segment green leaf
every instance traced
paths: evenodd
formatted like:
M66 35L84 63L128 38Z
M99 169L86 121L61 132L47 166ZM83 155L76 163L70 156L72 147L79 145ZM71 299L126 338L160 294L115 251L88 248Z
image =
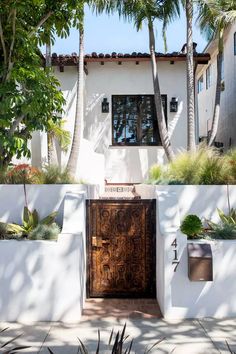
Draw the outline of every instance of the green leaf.
M50 225L55 222L56 217L58 213L56 210L55 212L53 212L39 222L41 223L39 224Z

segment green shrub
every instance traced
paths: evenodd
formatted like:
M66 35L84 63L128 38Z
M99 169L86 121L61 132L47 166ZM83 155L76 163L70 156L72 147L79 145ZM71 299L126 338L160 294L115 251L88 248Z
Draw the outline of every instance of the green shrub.
M199 217L195 215L187 215L184 220L183 220L180 228L181 232L187 235L189 239L192 239L199 238L203 231L203 225Z
M56 166L45 166L42 171L40 183L45 184L73 184L76 182L75 181L72 177L67 169L61 169L60 167Z
M228 181L228 174L227 172L228 170L227 166L226 161L223 157L215 153L213 153L208 156L206 156L205 160L200 169L199 178L199 184L208 185L217 185L226 184Z
M29 233L28 238L31 240L55 240L57 239L60 232L60 228L59 227L56 223L54 223L50 225L46 225L40 224L33 230Z
M225 156L226 161L228 166L228 183L231 184L236 184L236 149L232 150L230 150Z
M150 169L149 174L149 178L152 183L157 183L161 180L162 176L162 168L161 166L156 164L157 165L153 165Z
M3 172L4 174L4 183L9 184L35 184L39 183L41 172L40 170L27 164L20 164L9 168L7 171Z
M162 168L155 164L150 170L150 181L157 184L192 185L211 185L232 184L236 184L236 150L232 150L228 154L224 155L221 154L218 149L209 147L205 145L200 145L196 152L192 152L184 151L178 154L172 162Z
M168 180L175 181L175 180L181 182L181 184L199 184L200 174L199 168L202 161L203 161L204 155L202 151L200 151L195 153L183 152L178 155L168 166L167 171L167 176Z

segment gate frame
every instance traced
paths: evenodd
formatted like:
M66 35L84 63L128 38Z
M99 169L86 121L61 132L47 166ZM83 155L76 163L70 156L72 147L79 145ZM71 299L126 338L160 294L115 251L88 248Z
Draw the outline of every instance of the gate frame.
M93 298L121 298L119 299L145 298L150 299L157 298L157 283L156 285L157 278L156 274L157 260L157 253L156 249L157 245L157 235L156 222L157 214L156 215L157 208L157 200L153 198L151 199L93 199L87 199L86 202L86 251L87 255L86 270L87 275L86 278L86 299ZM153 224L154 230L153 234L155 246L155 250L153 253L153 269L155 273L155 280L154 287L152 295L143 295L139 296L137 293L137 296L133 295L116 295L118 296L111 295L95 296L91 296L90 292L91 278L90 273L90 269L92 261L92 254L90 234L90 227L89 223L90 215L90 202L95 202L96 204L103 203L111 202L112 203L119 204L127 202L133 204L138 204L144 202L152 202L154 206L154 220Z

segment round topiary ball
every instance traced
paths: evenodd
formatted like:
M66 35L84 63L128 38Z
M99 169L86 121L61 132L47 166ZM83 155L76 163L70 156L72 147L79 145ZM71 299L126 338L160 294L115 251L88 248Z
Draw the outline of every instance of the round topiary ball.
M201 234L203 230L203 226L202 222L198 216L194 215L187 215L184 220L183 220L180 228L181 232L185 234L191 239L198 238L200 234Z

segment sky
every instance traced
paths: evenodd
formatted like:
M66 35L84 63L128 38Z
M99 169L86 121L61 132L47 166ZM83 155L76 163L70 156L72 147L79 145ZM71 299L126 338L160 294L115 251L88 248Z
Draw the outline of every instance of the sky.
M85 52L88 54L93 52L102 53L110 53L114 52L119 53L148 52L148 34L147 27L145 24L142 30L138 32L134 27L133 23L128 23L121 19L116 15L109 16L105 14L99 15L94 14L86 7L85 24ZM180 51L183 45L186 41L186 26L184 13L182 11L181 17L169 25L167 32L167 36L168 52ZM52 51L58 54L70 54L74 52L78 53L79 44L78 41L78 31L74 29L71 29L70 36L65 39L57 39L53 48ZM206 47L206 40L201 34L196 24L194 27L194 41L198 43L197 51L200 52ZM163 52L164 48L162 37L161 25L157 23L155 24L156 46L156 51Z

